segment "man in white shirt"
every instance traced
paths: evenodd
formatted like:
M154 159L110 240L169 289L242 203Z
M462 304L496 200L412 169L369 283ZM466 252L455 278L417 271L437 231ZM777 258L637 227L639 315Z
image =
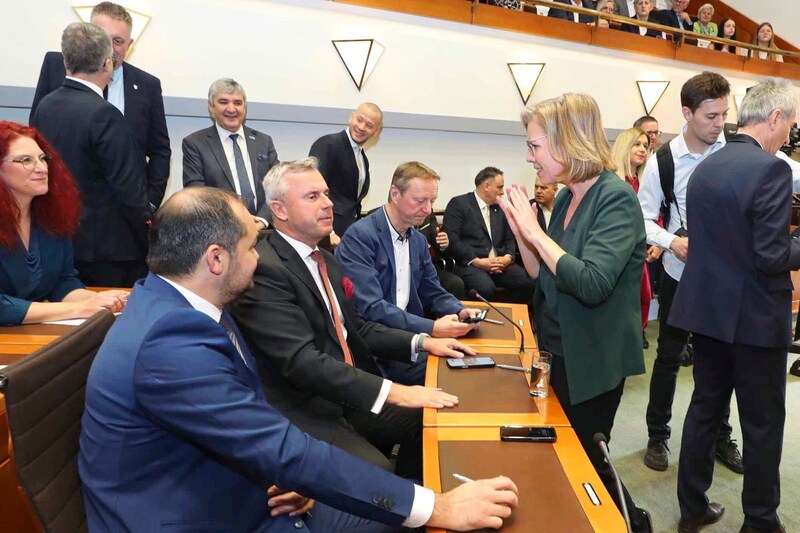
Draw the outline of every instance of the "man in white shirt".
M265 226L266 220L263 189L261 181L271 167L279 161L271 136L244 126L247 113L247 98L243 87L233 79L223 78L211 83L208 94L208 112L214 123L211 127L200 130L185 137L182 144L183 158L183 183L185 187L203 185L221 188L233 192L242 198L251 214L260 216Z
M689 251L688 222L686 207L686 190L693 171L705 159L725 145L723 127L729 107L730 86L727 80L718 74L705 72L688 80L681 89L682 112L686 122L681 134L664 147L674 166L672 196L669 206L668 224L664 228L658 224L666 194L663 189L658 160L660 156L650 157L646 165L638 195L644 218L648 244L662 248L663 271L659 291L659 328L658 345L651 378L649 403L646 416L649 438L644 462L651 469L662 471L668 468L667 443L671 434L670 421L678 371L688 339L688 332L669 325L667 320ZM717 441L717 457L728 467L739 474L743 472L741 457L731 437L732 429L728 422L729 412L725 416Z
M257 245L260 256L254 278L255 286L240 297L232 306L232 312L257 360L267 399L294 423L317 438L334 444L376 464L389 468L385 456L396 443L401 443L396 468L398 474L417 479L421 478L421 416L423 407L441 408L456 405L458 398L438 389L405 385L385 379L374 359L413 363L425 353L458 357L476 352L451 338L437 338L386 327L379 323L365 320L356 312L354 294L361 280L344 277L342 266L334 256L317 246L332 229L333 205L327 194L328 186L316 167L315 158L306 159L276 165L265 178L264 185L271 223L276 231Z
M82 422L79 465L90 530L157 531L172 523L192 531L214 528L233 531L370 532L396 531L402 525L412 528L427 525L461 531L485 527L499 528L517 504L517 488L505 477L464 484L445 494L437 494L357 459L335 447L316 440L295 427L265 400L249 350L225 307L252 283L257 260L257 225L243 204L229 192L205 187L186 189L172 196L158 212L152 225L151 272L132 292L127 310L110 330L93 363L86 386L86 411Z

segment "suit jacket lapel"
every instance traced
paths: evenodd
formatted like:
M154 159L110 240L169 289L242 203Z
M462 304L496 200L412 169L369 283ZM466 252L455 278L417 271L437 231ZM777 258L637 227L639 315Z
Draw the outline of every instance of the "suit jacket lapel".
M232 191L236 191L235 185L230 167L217 131L216 125L213 125L206 130L207 140L211 151L218 163L226 178L229 182Z
M496 248L500 245L499 237L501 233L502 222L501 217L500 208L496 205L492 205L494 206L489 206L490 218L491 235L490 236L494 247Z
M124 115L129 116L135 116L140 112L139 99L139 81L127 63L123 62L122 68L123 76L123 89L124 107L125 111ZM143 151L146 147L142 147Z
M375 224L378 234L378 239L388 258L391 266L391 275L390 300L392 304L396 304L396 290L397 285L396 272L396 267L394 251L392 240L392 234L387 222L384 208L380 208L375 214Z
M468 193L468 203L475 216L479 222L479 224L489 240L491 240L491 236L488 231L485 224L483 214L479 206L476 198L474 193ZM491 220L491 214L490 216L490 222Z
M340 133L340 137L343 148L342 149L345 163L348 167L346 175L355 176L355 180L347 185L352 189L353 197L357 197L358 185L358 167L355 158L355 152L346 131L344 130Z
M286 262L289 271L301 280L316 299L321 311L327 316L326 325L329 335L338 341L332 317L315 281L311 275L304 261L290 245L276 232L269 237L269 241L282 260ZM335 290L331 281L332 288ZM330 267L329 269L329 278L330 276Z
M263 176L260 175L258 162L259 149L257 141L258 132L244 126L243 131L246 138L246 142L251 165L251 169L253 176L253 181L255 188L257 203L257 208L261 208L261 207L265 200L265 198L262 181Z

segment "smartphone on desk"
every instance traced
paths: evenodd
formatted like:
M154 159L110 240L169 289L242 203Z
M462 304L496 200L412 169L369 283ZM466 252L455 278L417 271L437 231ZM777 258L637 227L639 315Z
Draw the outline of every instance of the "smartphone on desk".
M465 323L478 323L483 321L486 317L488 313L488 309L484 309L475 316L469 316L460 320L460 322Z
M556 442L557 436L554 427L550 426L533 427L531 426L501 426L500 431L501 441L520 442L539 442L552 443Z
M452 358L447 360L447 364L449 368L456 369L479 368L488 368L495 367L495 361L490 357L465 357L460 359Z

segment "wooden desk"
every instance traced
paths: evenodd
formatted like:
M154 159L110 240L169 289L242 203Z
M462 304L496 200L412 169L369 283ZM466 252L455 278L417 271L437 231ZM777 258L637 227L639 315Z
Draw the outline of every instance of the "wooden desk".
M465 426L538 425L570 426L569 422L552 389L547 399L533 398L528 394L530 374L497 368L467 369L454 370L447 367L445 358L429 357L425 382L427 386L442 388L446 391L459 397L459 405L452 408L435 409L429 408L424 409L423 422L424 427ZM496 353L488 348L481 351L483 355L490 355L499 364L521 365L519 353Z
M477 480L505 474L516 483L520 491L519 505L512 516L505 523L502 531L510 533L592 533L618 533L626 530L624 520L585 454L573 430L566 427L557 427L557 442L553 444L500 442L498 426L477 428L427 428L423 430L424 485L438 492L450 490L461 483L451 476L455 472ZM590 483L600 501L600 505L593 505L582 483ZM444 530L429 528L429 533L444 533Z
M478 329L458 339L463 342L480 351L487 348L502 348L506 349L513 348L518 349L521 339L518 331L493 309L490 308L486 317L506 323L502 326L486 323L482 323ZM496 306L502 310L521 326L525 339L525 348L535 348L535 340L529 319L527 306L523 304L497 303ZM468 308L477 308L482 309L489 307L481 302L463 301L463 305Z
M0 327L0 364L7 365L14 362L48 344L63 335L72 330L74 326L47 324L31 324L18 326Z

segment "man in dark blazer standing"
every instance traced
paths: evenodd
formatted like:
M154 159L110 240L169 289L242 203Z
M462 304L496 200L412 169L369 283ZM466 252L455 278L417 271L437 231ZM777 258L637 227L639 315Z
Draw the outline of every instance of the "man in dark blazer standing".
M334 204L334 219L333 224L334 232L331 236L331 243L335 246L348 227L359 218L361 211L361 202L369 191L370 181L369 162L364 149L365 144L381 131L383 115L379 107L372 103L362 103L351 115L346 129L338 133L326 135L316 140L311 147L309 155L317 158L319 162L319 170L330 188L330 197Z
M486 167L478 173L475 179L476 191L452 198L446 207L443 221L450 240L449 254L456 260L455 273L463 279L467 290L474 289L489 301L494 298L497 285L509 289L515 302L526 303L532 296L535 284L522 267L514 262L516 250L515 238L504 215L497 204L504 191L504 177L502 172L494 167Z
M325 181L317 170L313 157L298 161L281 163L270 171L264 181L270 221L276 231L258 244L259 261L254 277L255 285L233 304L233 314L257 360L267 399L302 429L376 464L389 468L377 450L390 451L394 443L401 443L396 470L398 474L415 478L421 475L421 407L453 406L458 399L438 389L402 385L383 378L373 358L411 362L427 351L436 355L463 356L453 347L471 354L475 351L452 339L439 339L386 327L376 322L365 321L357 314L353 294L359 281L346 279L341 265L335 257L316 245L330 233L333 213Z
M135 285L126 310L107 335L92 365L86 385L86 407L82 421L78 465L82 483L88 527L92 531L240 531L268 533L349 531L355 533L397 532L401 524L413 528L426 524L458 531L499 525L518 503L514 483L504 477L464 484L447 494L437 494L368 464L299 430L266 401L251 354L225 306L251 285L257 258L257 226L241 202L229 192L205 187L185 189L172 196L156 214L153 226L149 276Z
M111 40L105 31L92 23L73 23L65 29L62 36L62 50L68 75L61 87L43 99L35 112L32 123L60 153L76 181L81 192L83 207L80 226L74 240L75 265L82 281L88 285L112 287L132 287L135 281L146 274L147 231L151 210L147 197L144 162L137 150L135 140L123 117L113 105L103 99L102 92L113 72Z
M154 209L160 206L168 182L171 151L166 122L160 80L144 71L124 61L133 43L131 38L132 18L123 6L109 2L101 2L93 8L90 20L108 33L112 40L114 72L111 82L104 91L105 97L125 116L125 121L131 129L146 169L148 199ZM30 118L31 124L39 103L45 96L61 87L66 74L63 55L54 51L45 55L31 108Z
M270 136L243 125L247 111L246 93L239 83L229 78L223 78L211 83L208 95L208 111L215 124L185 137L182 144L183 158L183 183L185 187L202 185L226 189L242 197L252 215L258 214L266 226L264 194L261 182L271 167L278 162L277 152Z
M739 133L697 167L688 186L687 211L691 224L691 251L673 302L669 324L693 332L695 353L693 369L695 388L685 420L679 462L678 495L681 512L679 531L694 531L719 519L724 509L718 504L708 504L706 493L712 482L714 467L714 443L733 390L736 394L744 444L742 505L745 517L742 532L784 532L776 511L780 501L779 468L784 434L787 351L791 341L791 271L800 268L800 241L789 237L792 185L791 167L773 155L787 141L790 128L796 119L797 98L791 85L784 80L767 79L749 90L739 108Z

